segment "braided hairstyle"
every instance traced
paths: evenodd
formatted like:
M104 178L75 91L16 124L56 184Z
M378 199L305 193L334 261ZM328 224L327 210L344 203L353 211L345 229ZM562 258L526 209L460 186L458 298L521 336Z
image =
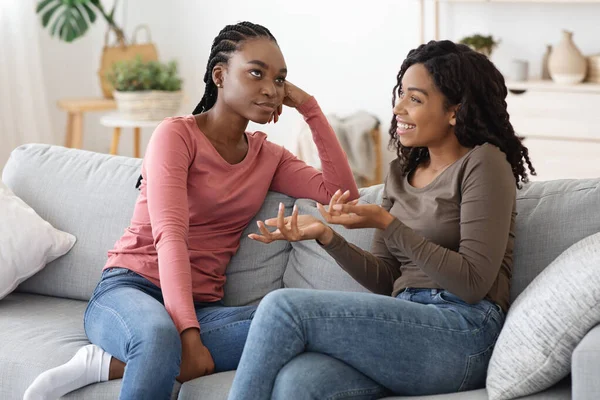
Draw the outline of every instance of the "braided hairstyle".
M537 175L529 158L528 149L521 143L522 139L517 136L509 120L506 100L507 92L504 77L487 57L464 45L445 40L430 42L410 51L397 76L397 83L393 90L392 106L395 106L397 95L404 75L408 68L415 64L421 64L427 69L435 84L445 97L445 105L447 109L454 105L459 105L456 115L455 135L462 146L470 148L487 142L496 146L505 153L514 175L517 187L521 187L520 182L528 183L528 175L524 164L526 163L531 175ZM421 163L429 159L429 150L425 147L407 147L402 145L396 132L397 122L394 116L389 133L391 138L389 145L396 150L400 163L402 175L407 175Z
M277 43L275 38L268 29L260 25L245 21L232 25L228 25L224 27L213 41L207 66L203 80L205 84L205 91L201 100L194 110L192 114L196 115L207 111L213 107L217 99L218 90L216 85L212 78L212 72L215 66L220 63L227 63L232 53L239 49L239 47L245 40L264 37ZM143 178L140 174L136 185L136 189L140 187Z
M260 25L249 22L241 22L234 25L228 25L220 31L218 35L213 42L205 74L203 80L205 84L205 91L201 100L194 110L193 114L199 114L212 108L216 101L218 91L217 87L212 78L212 72L215 66L220 63L227 63L229 58L233 52L237 50L242 42L249 39L263 37L276 42L275 38L268 29Z

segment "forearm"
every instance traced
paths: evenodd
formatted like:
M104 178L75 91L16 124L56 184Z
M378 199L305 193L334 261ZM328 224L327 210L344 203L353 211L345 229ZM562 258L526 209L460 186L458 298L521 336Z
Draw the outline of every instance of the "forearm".
M162 291L166 310L172 318L177 329L180 334L188 328L199 328L194 306L191 273L191 269L187 247L185 242L173 240L162 244L158 247L158 255L159 273Z
M343 269L354 279L363 286L374 293L385 295L390 295L393 289L393 285L395 281L400 275L398 266L388 260L380 258L369 252L363 250L354 245L349 243L341 236L333 231L328 226L326 231L319 240L322 246L332 257L338 264Z
M436 244L418 234L398 220L396 218L383 233L384 240L391 252L403 254L426 273L429 277L442 287L470 303L477 303L485 297L497 276L500 266L500 262L495 262L483 254L474 254L470 257ZM506 243L498 243L500 247L506 247Z
M321 162L323 183L329 194L332 195L339 189L343 191L349 190L351 200L359 197L357 186L346 156L333 129L330 125L320 107L313 96L301 105L298 109L311 129L312 134Z

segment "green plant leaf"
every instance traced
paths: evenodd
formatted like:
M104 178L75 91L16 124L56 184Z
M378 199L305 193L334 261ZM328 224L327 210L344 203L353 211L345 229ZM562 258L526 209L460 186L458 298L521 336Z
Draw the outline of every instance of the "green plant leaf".
M88 16L90 23L92 24L94 23L96 19L96 15L94 11L91 9L87 3L82 3L82 5Z
M64 18L64 13L61 13L54 21L51 27L51 35L53 36L57 34L59 29L59 24Z
M36 13L38 13L50 3L55 1L57 0L42 0L40 1L39 1L37 6L36 9Z
M73 14L77 14L74 18L77 24L78 36L83 36L87 30L88 28L88 24L80 8L81 7L74 7L72 13Z
M58 4L50 8L43 14L42 19L42 26L46 28L52 16L56 10L60 7L61 7L61 4Z

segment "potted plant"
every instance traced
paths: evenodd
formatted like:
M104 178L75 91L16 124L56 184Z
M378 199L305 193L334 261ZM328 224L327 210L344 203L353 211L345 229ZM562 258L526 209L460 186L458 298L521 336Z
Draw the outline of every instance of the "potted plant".
M460 40L460 43L466 45L470 47L474 50L479 52L489 57L491 56L493 50L499 43L499 41L495 40L492 35L486 36L479 34L474 34L474 35L466 37Z
M100 0L40 0L37 5L36 12L41 15L41 21L44 28L48 26L54 15L55 17L50 28L50 32L52 36L57 35L62 40L69 42L81 37L86 33L90 25L96 21L97 13L101 15L107 23L109 27L115 34L120 45L125 46L125 36L123 30L115 23L114 16L117 5L119 0L115 0L112 8L108 13L104 8Z
M90 25L94 23L99 15L106 21L108 28L106 32L98 74L103 95L107 98L112 97L113 88L105 77L115 61L124 60L131 60L139 55L145 60L158 60L157 50L151 41L149 28L143 24L134 29L131 41L127 40L123 29L116 24L114 16L120 0L114 0L112 7L108 12L99 0L39 0L36 9L44 28L48 27L51 35L69 43L85 35ZM138 43L136 34L143 27L146 31L147 43ZM113 32L117 43L109 43L110 32Z
M133 60L119 61L113 64L112 70L108 75L108 79L115 88L113 95L116 101L119 112L126 118L137 120L161 120L166 117L174 115L180 107L182 96L182 81L179 75L176 61L165 63L157 61L143 61L140 56Z

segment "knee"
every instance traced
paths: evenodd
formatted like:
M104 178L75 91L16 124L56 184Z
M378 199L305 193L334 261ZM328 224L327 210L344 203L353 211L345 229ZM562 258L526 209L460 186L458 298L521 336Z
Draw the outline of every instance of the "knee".
M293 313L293 312L303 301L307 295L305 290L293 289L278 289L267 294L261 301L257 311L262 309L262 312L274 313L287 312Z
M181 341L180 336L173 322L169 319L168 321L149 321L136 329L132 333L132 337L130 341L130 354L134 354L137 352L143 353L161 364L172 365L179 367L181 359Z
M310 362L313 354L304 353L290 360L279 372L273 387L272 399L280 400L289 399L299 399L303 400L322 399L315 389L321 386L319 369Z

